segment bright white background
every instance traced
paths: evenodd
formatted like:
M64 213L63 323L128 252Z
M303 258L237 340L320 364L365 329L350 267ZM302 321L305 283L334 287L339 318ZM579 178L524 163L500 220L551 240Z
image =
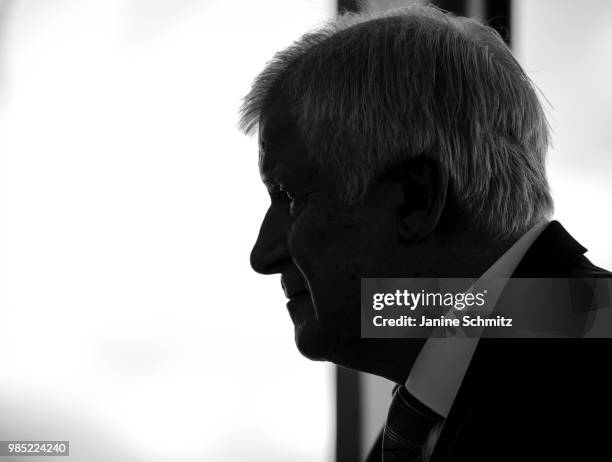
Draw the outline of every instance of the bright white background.
M336 2L274 0L0 0L0 439L70 439L73 461L323 461L332 459L333 425L332 368L302 359L295 350L278 278L255 275L248 266L248 255L268 201L257 175L255 139L242 138L235 129L238 101L266 60L300 33L332 15ZM612 268L612 248L609 243L612 199L611 173L612 33L608 25L612 3L605 1L515 0L513 37L517 56L551 103L549 111L554 131L549 170L558 218L590 251L588 257L601 266ZM383 419L380 406L364 412Z
M612 226L612 28L609 21L612 16L612 3L608 0L590 0L581 2L552 0L514 0L513 36L515 53L527 72L550 102L549 112L553 133L553 147L549 153L548 172L556 208L555 216L577 240L590 250L586 256L596 264L610 270L612 266L611 230Z
M335 7L328 1L95 0L0 0L0 330L0 439L70 439L72 461L331 461L333 437L333 384L331 367L301 358L293 343L293 331L278 277L256 276L247 261L268 201L257 171L256 140L243 137L236 130L238 104L254 77L276 50L285 46L300 33L331 16Z

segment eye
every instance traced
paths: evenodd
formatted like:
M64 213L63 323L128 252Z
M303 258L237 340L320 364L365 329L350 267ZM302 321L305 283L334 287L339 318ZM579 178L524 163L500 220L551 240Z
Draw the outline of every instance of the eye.
M280 194L282 197L287 199L291 202L292 201L296 198L297 195L294 193L286 189L282 186L279 186L278 190Z
M280 191L289 202L289 213L294 217L298 215L301 211L304 206L306 199L305 195L294 193L283 188L281 188Z
M269 192L272 197L280 201L287 201L291 202L295 198L295 194L294 194L280 186L281 185L274 184L269 187Z

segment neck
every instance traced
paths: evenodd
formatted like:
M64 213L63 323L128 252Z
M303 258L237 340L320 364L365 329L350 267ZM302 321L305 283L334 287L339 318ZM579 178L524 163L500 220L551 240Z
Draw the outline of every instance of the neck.
M470 278L478 278L509 249L519 236L503 240L497 239L485 233L467 229L461 232L456 231L450 236L440 231L419 244L417 248L407 249L405 259L411 262L424 262L421 268L413 267L404 273L403 277ZM411 368L426 340L425 338L415 339L366 339L360 338L349 348L343 348L342 356L332 359L337 364L384 377L397 383L405 383Z
M430 264L425 272L433 277L452 277L456 278L465 277L479 277L483 274L517 241L520 236L514 236L510 238L500 239L493 236L486 232L472 229L464 229L449 235L442 231L431 236L426 245L420 251L430 256Z

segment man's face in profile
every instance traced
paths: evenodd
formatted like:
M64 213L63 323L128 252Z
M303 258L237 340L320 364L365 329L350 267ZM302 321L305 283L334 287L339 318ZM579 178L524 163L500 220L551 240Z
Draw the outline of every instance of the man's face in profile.
M260 120L260 172L271 198L271 203L261 226L260 233L251 255L251 264L256 271L263 274L280 273L282 287L289 301L287 307L295 328L296 343L301 353L312 359L334 360L345 355L360 339L360 278L397 275L406 266L398 256L393 203L384 187L376 187L361 204L350 206L343 206L336 197L333 176L317 166L309 156L294 124L282 101L277 100L266 108Z

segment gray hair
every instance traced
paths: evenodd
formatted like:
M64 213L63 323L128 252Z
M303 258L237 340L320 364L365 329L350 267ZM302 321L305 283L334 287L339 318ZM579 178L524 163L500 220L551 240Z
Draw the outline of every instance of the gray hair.
M545 158L549 142L549 125L533 84L496 31L472 19L454 16L433 7L414 6L379 14L347 14L304 36L274 57L257 77L241 108L240 127L244 133L253 133L274 92L280 92L288 99L290 108L309 155L321 166L336 174L340 199L349 204L363 200L370 186L384 173L406 159L421 155L434 157L449 174L451 192L458 205L474 224L503 238L521 233L552 212L553 205L545 172Z

